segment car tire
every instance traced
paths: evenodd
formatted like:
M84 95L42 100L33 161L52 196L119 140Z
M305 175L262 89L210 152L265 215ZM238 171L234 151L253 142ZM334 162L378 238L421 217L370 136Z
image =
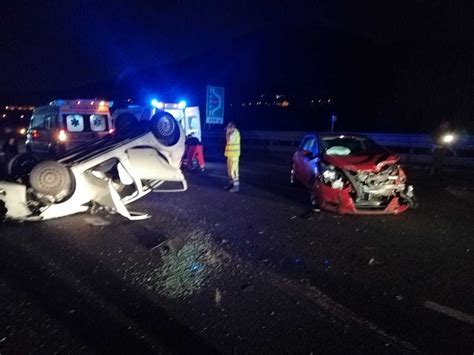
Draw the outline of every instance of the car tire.
M62 200L67 196L71 194L74 185L73 176L69 169L65 166L55 161L44 161L37 164L31 171L29 179L30 185L34 190L34 191L43 195L50 196L58 200Z
M122 134L126 134L133 130L137 127L138 120L135 116L129 113L124 113L120 115L115 119L115 130L116 134L120 135Z
M26 177L37 163L37 159L33 155L29 153L20 153L15 156L7 162L7 172L10 179L16 181L19 179L22 179Z
M151 132L155 135L159 142L166 146L173 146L179 141L180 137L180 131L179 124L174 117L170 114L166 112L158 112L153 115L150 121L150 128Z

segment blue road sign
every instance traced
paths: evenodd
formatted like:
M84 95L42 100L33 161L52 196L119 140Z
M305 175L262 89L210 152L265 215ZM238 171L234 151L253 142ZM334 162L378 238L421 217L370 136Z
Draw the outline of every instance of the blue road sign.
M223 124L224 114L224 101L225 91L224 87L207 86L206 105L206 124Z

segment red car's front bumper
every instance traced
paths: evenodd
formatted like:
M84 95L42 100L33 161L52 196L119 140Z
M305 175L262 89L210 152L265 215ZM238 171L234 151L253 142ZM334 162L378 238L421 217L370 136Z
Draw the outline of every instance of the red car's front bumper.
M408 204L403 204L398 197L393 197L385 208L369 209L363 209L357 208L355 203L350 194L351 187L347 187L341 190L332 188L318 181L314 186L313 192L315 200L322 209L343 214L359 214L363 215L384 214L396 214L404 212L409 208Z

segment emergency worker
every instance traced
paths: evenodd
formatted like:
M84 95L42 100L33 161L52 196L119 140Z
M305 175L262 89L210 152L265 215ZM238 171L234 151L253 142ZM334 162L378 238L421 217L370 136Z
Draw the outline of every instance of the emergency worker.
M187 167L189 170L193 170L193 161L195 158L198 162L201 173L205 171L205 163L202 144L197 137L196 137L191 133L187 138L185 142L186 147L186 151Z
M229 179L229 184L224 188L230 192L239 192L239 161L241 150L241 143L240 145L241 138L240 133L236 126L235 122L230 121L226 128L226 141L225 154L224 154L227 159L227 171Z

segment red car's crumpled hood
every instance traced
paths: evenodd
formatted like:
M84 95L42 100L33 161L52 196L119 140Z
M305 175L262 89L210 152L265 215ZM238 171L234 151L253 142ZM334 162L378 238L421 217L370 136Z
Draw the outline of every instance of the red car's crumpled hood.
M376 153L378 154L362 155L339 156L329 155L324 155L322 160L340 169L348 170L353 171L358 171L377 172L381 170L385 165L391 165L397 163L400 157L390 153Z

